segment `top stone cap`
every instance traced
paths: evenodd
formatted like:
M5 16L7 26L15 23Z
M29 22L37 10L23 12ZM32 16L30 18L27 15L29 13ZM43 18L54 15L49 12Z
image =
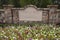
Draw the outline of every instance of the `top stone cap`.
M58 5L49 5L46 7L53 8L58 8Z
M4 9L13 8L13 5L3 5Z
M3 7L13 7L13 5L3 5Z
M12 5L2 5L5 6L14 6Z

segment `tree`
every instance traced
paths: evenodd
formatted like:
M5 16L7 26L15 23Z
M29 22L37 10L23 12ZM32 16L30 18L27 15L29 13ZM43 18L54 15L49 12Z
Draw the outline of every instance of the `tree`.
M55 0L54 3L54 4L58 5L59 10L60 8L60 0Z
M24 6L27 5L28 1L29 0L20 0L20 4L22 8Z
M2 8L2 5L1 0L0 1L0 8Z
M0 6L3 5L13 4L15 7L21 7L32 4L32 5L36 5L38 7L43 7L41 8L46 7L48 6L46 5L52 4L56 4L60 5L60 0L0 0Z
M8 1L10 0L1 0L2 5L5 4L6 5L10 3Z
M37 8L38 7L43 7L41 8L46 7L48 6L46 5L53 4L52 1L53 0L38 0Z
M35 5L38 7L43 7L41 8L46 7L48 6L46 5L53 4L52 0L20 0L20 3L22 7L30 4Z
M12 4L16 7L20 7L20 0L12 0Z

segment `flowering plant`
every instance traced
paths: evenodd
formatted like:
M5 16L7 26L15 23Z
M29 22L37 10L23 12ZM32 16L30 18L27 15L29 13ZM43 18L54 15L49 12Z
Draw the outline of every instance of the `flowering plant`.
M60 38L60 27L57 28L52 26L51 24L51 26L45 25L40 25L42 26L37 26L29 27L23 26L25 27L21 26L15 27L14 26L2 28L0 26L0 40L53 40L57 38Z

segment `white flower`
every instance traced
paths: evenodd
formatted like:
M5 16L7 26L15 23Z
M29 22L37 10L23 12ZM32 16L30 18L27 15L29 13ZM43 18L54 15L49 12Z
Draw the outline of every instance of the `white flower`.
M35 35L38 36L38 34Z
M14 27L11 28L14 29Z
M56 34L55 37L57 37Z
M7 38L9 37L5 36L3 37Z
M5 32L3 31L2 31L3 33Z
M3 35L2 33L1 35Z
M42 40L43 40L43 38L39 39Z
M34 39L37 40L39 39Z
M34 40L39 40L37 39L31 39Z
M8 29L8 31L9 31L9 30Z
M18 30L17 28L16 30Z
M55 39L58 40L60 39Z
M16 37L13 37L14 40Z
M55 30L57 28L54 27L53 29Z
M54 35L55 35L55 34L54 33Z
M44 32L45 34L45 31Z
M6 38L8 38L7 36Z
M44 36L46 36L45 34Z

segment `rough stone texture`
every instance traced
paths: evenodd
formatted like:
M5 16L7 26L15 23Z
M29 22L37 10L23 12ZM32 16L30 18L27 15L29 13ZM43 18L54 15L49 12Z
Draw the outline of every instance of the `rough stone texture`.
M12 23L12 15L11 10L13 6L11 5L2 5L4 6L5 14L5 22L8 23Z
M32 5L28 5L23 8L13 8L13 5L4 5L4 9L0 9L0 13L1 17L0 18L0 22L9 23L19 23L21 21L40 21L44 23L60 23L60 9L57 9L58 5L50 5L46 6L49 8L37 8L36 6ZM4 15L4 16L3 17L3 15ZM1 20L2 20L2 21L1 22Z
M57 17L58 19L57 12L58 11L56 11L58 7L58 5L48 5L49 9L49 23L53 23L53 24L57 23Z
M44 8L43 12L42 16L43 14L42 19L43 17L42 21L43 19L43 23L48 23L49 21L49 10L47 9L46 11Z
M5 15L4 17L5 13L4 15L4 10L2 9L0 9L0 23L5 23Z
M11 22L15 23L19 23L19 18L18 9L13 9L15 8L12 9L13 21Z

